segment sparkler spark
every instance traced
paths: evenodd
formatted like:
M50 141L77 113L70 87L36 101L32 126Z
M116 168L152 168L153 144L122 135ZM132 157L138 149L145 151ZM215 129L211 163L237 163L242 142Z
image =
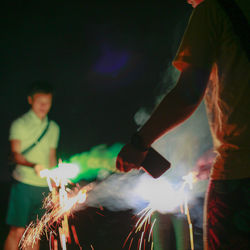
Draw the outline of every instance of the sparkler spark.
M46 234L50 231L54 232L56 224L61 222L64 230L61 234L65 235L69 235L67 230L68 226L67 221L67 217L71 214L74 207L79 203L83 203L86 198L87 188L83 187L84 188L80 189L76 195L70 198L67 198L67 201L64 201L64 203L60 203L58 195L56 197L52 197L52 193L51 192L44 202L44 207L47 211L42 217L36 224L34 222L30 223L23 236L21 242L21 247L24 249L32 244L32 247L37 239L41 240L41 235ZM61 242L64 242L64 235L61 239ZM60 205L63 204L63 206Z
M164 178L154 179L148 179L145 183L144 181L138 184L137 189L138 194L148 200L149 202L148 206L140 211L137 215L139 217L134 227L129 234L124 243L123 247L125 246L128 240L131 236L133 232L136 233L141 232L141 236L138 243L138 249L141 250L142 246L142 242L145 235L148 230L151 220L152 215L156 210L162 213L171 212L177 209L177 207L180 207L187 217L187 219L189 226L190 240L191 250L195 249L194 248L193 235L193 231L191 219L188 206L188 195L185 189L187 185L191 191L193 184L196 180L196 172L192 172L187 175L183 177L184 182L178 190L173 189L173 188ZM153 228L156 222L155 218L150 227L148 235L148 242L150 242L150 236L152 239L153 232ZM163 190L167 195L167 199L164 199L164 195L159 197L159 190ZM132 239L130 242L129 248L130 250L132 243ZM150 248L153 249L153 241ZM182 208L184 206L185 212Z
M58 228L60 239L61 246L63 250L66 250L66 243L71 241L70 237L68 221L68 217L73 211L77 204L81 204L85 202L87 196L87 192L92 189L92 185L87 185L80 189L75 187L74 190L66 189L66 186L69 182L68 178L74 177L77 173L77 167L71 164L59 163L59 167L52 170L47 170L41 171L41 176L47 178L49 187L51 188L51 193L44 199L43 208L47 211L37 223L31 222L27 228L20 242L21 249L24 249L29 246L33 246L36 240L40 240L42 235L50 232L50 239L54 242L50 243L54 245L54 249L57 249L57 240L51 237L52 234L55 234L56 225L61 224ZM50 180L52 178L56 185L53 189ZM76 233L74 229L73 235L76 240Z
M156 210L162 213L177 211L178 207L183 207L182 211L186 214L190 230L191 249L193 249L193 240L192 225L187 204L188 200L188 194L187 189L192 189L192 185L195 180L195 173L193 172L183 177L183 183L179 189L174 188L164 177L154 179L148 175L135 173L128 175L113 175L111 179L107 178L100 184L92 183L82 188L76 186L72 190L67 188L69 173L72 166L60 164L58 168L43 172L42 175L48 179L52 190L50 194L44 201L44 207L47 211L41 219L36 223L31 223L23 235L21 248L25 248L30 245L33 245L36 239L40 239L42 234L50 234L50 245L53 245L53 250L58 249L57 245L61 243L61 248L66 250L67 244L71 242L70 234L72 234L72 238L79 247L81 249L77 234L74 226L69 227L68 222L68 218L73 212L77 204L83 204L86 199L88 191L92 190L93 194L92 200L88 200L88 205L93 205L91 202L98 204L98 206L103 205L103 196L110 200L110 195L122 194L125 190L118 190L119 185L115 185L116 189L112 188L114 184L122 184L127 191L128 183L126 178L135 178L137 185L130 190L132 196L137 197L147 203L146 208L142 209L137 215L138 219L125 241L123 247L127 245L129 250L135 242L134 234L140 234L137 247L140 250L145 247L146 242L151 243L151 249L153 249L153 229L157 219L151 221L152 215ZM123 194L124 199L130 199L130 192ZM60 237L59 240L55 239L56 233L54 233L58 228ZM56 188L52 186L51 179L56 184ZM160 190L164 190L165 196L161 194ZM65 169L64 174L60 173L61 169ZM94 185L100 188L93 189Z
M151 222L151 216L153 212L153 211L150 207L146 207L146 208L139 212L137 215L141 215L140 216L136 223L134 227L130 232L125 241L123 245L123 249L124 248L129 238L131 237L131 238L128 250L129 249L130 250L134 239L134 238L130 236L134 233L137 234L135 233L141 232L141 235L138 242L138 249L141 250L143 244L145 250L145 243L146 245L145 237L148 233L148 242L150 242L150 238L152 235L152 231L155 223L155 219L150 228L149 226ZM144 241L144 245L143 243Z

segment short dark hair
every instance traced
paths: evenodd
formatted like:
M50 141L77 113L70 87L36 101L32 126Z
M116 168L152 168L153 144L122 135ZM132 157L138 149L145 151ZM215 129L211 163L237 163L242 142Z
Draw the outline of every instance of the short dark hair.
M53 87L49 82L43 81L36 81L32 83L31 83L28 89L28 91L27 95L29 96L33 96L33 95L38 93L49 94L53 94Z

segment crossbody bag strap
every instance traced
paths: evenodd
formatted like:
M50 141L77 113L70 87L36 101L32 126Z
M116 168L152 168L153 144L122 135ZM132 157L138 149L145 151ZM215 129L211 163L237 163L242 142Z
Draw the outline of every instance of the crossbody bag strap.
M50 124L50 120L48 120L47 126L45 128L42 133L36 141L31 145L27 148L21 152L21 154L25 154L27 153L37 145L41 140L44 136L48 130Z

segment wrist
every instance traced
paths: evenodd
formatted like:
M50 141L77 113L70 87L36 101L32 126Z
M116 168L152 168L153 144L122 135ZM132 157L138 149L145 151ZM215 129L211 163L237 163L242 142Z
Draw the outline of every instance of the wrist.
M146 144L142 136L137 132L133 134L130 141L130 144L140 151L143 152L147 152L150 147L150 145Z
M35 168L35 166L38 164L34 163L31 163L30 167Z

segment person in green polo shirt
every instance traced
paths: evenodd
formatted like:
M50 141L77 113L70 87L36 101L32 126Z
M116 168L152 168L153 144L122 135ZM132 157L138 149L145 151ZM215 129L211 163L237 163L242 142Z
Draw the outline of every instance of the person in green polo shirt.
M6 223L11 227L4 246L5 250L18 249L18 245L26 226L33 220L42 215L42 202L49 191L46 179L40 177L40 171L57 165L56 150L58 144L60 129L56 122L49 120L47 116L52 104L52 86L45 82L35 82L30 87L28 95L28 102L32 108L28 112L12 122L9 137L13 159L16 164L12 174L13 182L11 189L7 214ZM32 249L39 249L39 243L38 241ZM34 143L36 144L27 152L27 149Z

